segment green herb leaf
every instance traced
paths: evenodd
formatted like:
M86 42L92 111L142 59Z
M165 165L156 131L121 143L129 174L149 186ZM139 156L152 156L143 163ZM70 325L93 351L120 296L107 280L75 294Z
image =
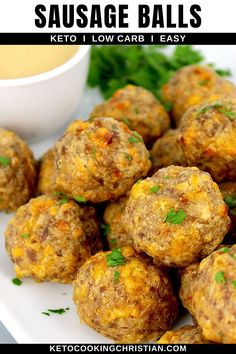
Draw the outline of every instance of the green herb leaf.
M135 185L137 185L141 183L142 181L142 179L140 179L136 181Z
M125 260L124 256L122 254L122 250L119 248L114 248L111 253L107 255L107 265L110 266L117 266L125 264L126 261Z
M226 281L224 275L225 274L221 271L220 271L216 273L215 276L215 281L218 283L224 284Z
M160 186L158 185L151 187L150 190L151 193L156 193L160 190Z
M95 146L94 148L93 146L92 152L93 158L96 159L96 151L97 151Z
M21 236L22 238L27 239L30 237L29 233L25 233L21 234Z
M236 261L236 254L234 254L233 257Z
M65 194L61 192L54 192L53 194L58 197L61 198L58 202L61 206L62 205L68 202L69 201L69 197Z
M236 216L236 208L232 209L228 212L233 216Z
M125 124L129 127L131 126L131 123L129 119L124 117L123 119L122 119Z
M174 208L171 208L165 217L164 222L169 223L176 224L180 224L185 220L187 215L186 214L184 210L180 209L177 211L174 210Z
M226 195L224 198L224 200L227 205L230 209L236 207L236 196Z
M134 110L135 114L139 114L140 112L140 111L139 107L134 107Z
M168 101L164 102L163 101L163 105L167 113L168 111L168 113L171 112L173 106L172 102L166 102Z
M130 161L132 161L132 156L128 154L125 154L125 158Z
M114 239L110 239L110 242L115 245L116 245L117 241L115 238Z
M120 272L119 271L115 271L114 274L114 281L117 282L119 281L120 276Z
M136 132L133 132L131 137L128 138L128 141L132 143L136 143L143 142L143 138Z
M82 196L75 196L74 198L77 202L81 203L85 203L88 201Z
M104 236L108 236L111 232L111 229L109 224L101 224L101 229L103 230L103 234Z
M224 114L225 115L232 121L235 119L236 119L236 115L235 112L231 111L232 110L225 108L221 108L223 109L219 109L219 112Z
M10 158L4 156L0 156L0 165L5 166L5 167L9 165L11 160L10 159Z
M203 114L213 109L217 109L217 110L222 107L222 105L218 103L216 103L212 105L206 105L203 107L198 111L198 115Z
M236 287L236 280L232 281L231 283L235 289Z
M64 313L69 310L69 307L65 308L64 310L64 308L54 309L48 309L47 311L51 313L60 314L60 315Z
M22 282L19 278L13 278L12 281L13 284L17 286L19 286L23 283Z
M43 314L47 316L50 316L50 313L46 312L40 312Z
M215 70L218 75L223 77L227 77L232 76L232 74L230 70L228 69L217 69Z
M163 178L167 180L168 180L172 177L168 176L164 176Z
M199 82L199 86L203 86L207 85L210 80L208 79L204 79L206 80L203 80Z
M236 119L236 113L231 110L230 108L226 107L219 103L216 103L212 105L207 105L202 108L198 111L198 116L209 111L209 110L216 109L218 112L223 114L232 121L235 119Z
M227 253L231 250L227 247L222 247L224 248L220 248L219 251L225 253Z

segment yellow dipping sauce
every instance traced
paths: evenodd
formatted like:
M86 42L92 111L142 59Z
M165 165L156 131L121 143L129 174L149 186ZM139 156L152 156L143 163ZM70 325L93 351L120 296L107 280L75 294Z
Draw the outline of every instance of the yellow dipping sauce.
M0 45L0 80L7 79L13 79L27 77L35 75L46 72L59 66L63 64L76 54L80 46L64 45Z

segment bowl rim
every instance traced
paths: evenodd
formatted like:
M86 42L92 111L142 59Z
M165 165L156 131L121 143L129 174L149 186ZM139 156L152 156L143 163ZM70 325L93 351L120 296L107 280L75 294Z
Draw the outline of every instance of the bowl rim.
M8 79L0 80L0 87L12 87L29 85L39 83L43 81L46 81L62 74L67 71L73 67L83 59L90 49L91 45L78 45L79 47L78 51L74 54L71 58L61 65L55 68L45 72L31 76L14 79Z

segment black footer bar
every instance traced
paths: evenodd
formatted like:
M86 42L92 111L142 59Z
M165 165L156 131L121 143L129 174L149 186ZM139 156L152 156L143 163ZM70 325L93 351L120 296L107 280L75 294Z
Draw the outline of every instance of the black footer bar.
M152 32L154 33L0 33L0 45L21 44L26 44L31 45L36 44L41 45L46 44L73 44L78 45L89 44L107 44L105 45L119 44L123 45L148 44L152 45L157 44L170 45L183 44L222 45L236 45L236 33L158 33Z
M120 353L166 353L197 354L201 353L208 354L236 354L236 345L205 344L201 345L169 344L104 344L37 344L22 344L23 348L21 348L16 344L11 344L11 351L13 350L15 352L19 350L23 349L25 354L52 353ZM3 343L0 347L2 351L9 349L9 345Z

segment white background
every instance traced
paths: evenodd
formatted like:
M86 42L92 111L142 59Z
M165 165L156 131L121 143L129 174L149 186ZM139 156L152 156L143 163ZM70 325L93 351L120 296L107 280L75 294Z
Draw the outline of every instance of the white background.
M49 28L39 29L34 25L35 13L34 9L37 4L45 4L48 9L50 4L73 4L77 5L81 4L85 4L89 7L93 4L99 4L103 6L106 4L112 4L116 5L121 4L129 4L129 23L130 25L128 29L123 29L123 32L145 32L149 31L156 32L236 32L236 22L235 18L236 14L236 0L160 0L129 0L83 0L79 1L73 0L37 0L0 0L0 32L81 32L90 32L89 28L79 30L76 26L70 29L47 29ZM165 29L139 29L137 17L138 17L138 4L147 4L150 6L153 4L172 4L175 9L178 4L184 4L187 15L189 7L193 4L199 4L202 9L201 15L202 21L201 27L197 29ZM93 29L92 32L118 32L118 29ZM177 14L175 10L174 18L176 18Z

